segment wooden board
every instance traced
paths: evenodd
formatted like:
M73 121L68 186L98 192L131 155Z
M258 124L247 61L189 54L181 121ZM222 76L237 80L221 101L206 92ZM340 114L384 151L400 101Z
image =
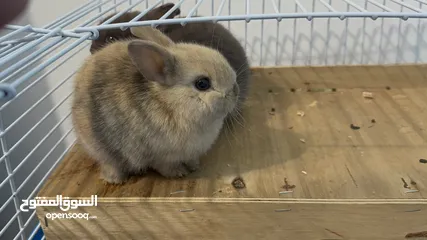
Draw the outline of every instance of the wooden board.
M427 231L426 204L413 203L408 205L387 203L387 202L368 204L329 203L289 202L281 200L257 201L234 199L213 202L205 200L193 201L180 200L167 201L163 200L155 201L128 200L119 202L115 199L109 201L104 199L100 206L80 208L78 212L88 212L97 219L69 219L41 220L47 239L133 239L137 240L166 239L203 239L228 240L242 239L257 240L261 239L270 240L296 239L307 240L340 240L344 239L385 240L403 240L409 234L416 235L422 235L422 231ZM39 209L37 213L58 212L55 207ZM179 210L188 210L183 212Z
M312 223L318 221L332 224L327 227L333 228L333 222L352 239L402 239L404 232L427 231L426 207L427 181L427 165L420 162L420 158L427 158L427 66L369 66L261 68L253 69L254 80L249 98L243 112L245 121L233 127L233 131L224 131L216 145L202 160L202 169L185 178L174 180L165 179L154 173L132 178L127 184L121 186L105 185L100 179L97 165L83 153L79 146L75 146L50 177L38 196L52 197L58 194L71 197L87 197L96 194L102 207L107 198L117 202L126 199L157 199L156 208L162 214L182 214L168 202L183 198L190 203L203 198L198 204L212 215L214 210L209 210L209 202L215 200L229 200L230 204L219 204L224 215L215 215L219 220L209 217L210 221L237 221L248 225L254 234L272 234L280 239L281 234L288 234L291 228L296 235L300 229L303 237L294 239L334 239ZM275 207L268 204L257 204L260 200L270 202L277 198L282 201L295 200L296 203L286 203L293 209L314 208L306 211L294 211L279 215L270 209ZM238 202L244 199L252 199L252 205L246 205L246 215L235 215L234 211L241 211ZM243 189L235 189L231 183L235 177L241 177L247 186ZM200 223L202 216L189 218L199 227L190 231L208 231ZM215 225L217 231L233 231L224 225ZM362 214L348 219L354 221L355 227L351 228L346 218L354 214ZM373 99L367 99L362 96L363 91L373 93ZM278 194L284 190L285 180L292 193ZM225 239L211 233L204 239ZM158 223L147 223L154 233ZM325 201L339 201L346 204L325 204ZM157 233L156 238L145 239L165 239L163 233ZM38 217L43 219L44 210L38 208ZM163 224L183 225L177 220ZM262 223L269 217L276 219L271 223ZM371 202L376 200L382 202L381 208ZM255 221L250 215L252 210L259 220ZM360 227L367 227L365 235L360 232ZM118 230L118 225L110 221L111 227ZM301 227L305 219L310 222L307 226ZM338 214L338 219L328 221L334 217L330 214ZM300 203L312 199L308 206ZM233 223L237 234L241 228ZM351 129L351 123L361 129ZM49 225L60 231L59 225ZM256 211L269 212L266 216ZM412 213L414 201L418 204ZM123 217L117 209L117 218ZM199 239L199 232L192 237ZM297 115L301 110L305 116ZM408 194L407 190L418 190ZM276 220L285 221L279 225ZM370 230L376 224L380 227ZM363 199L370 202L361 204ZM142 233L134 229L133 233ZM181 229L191 229L187 226Z

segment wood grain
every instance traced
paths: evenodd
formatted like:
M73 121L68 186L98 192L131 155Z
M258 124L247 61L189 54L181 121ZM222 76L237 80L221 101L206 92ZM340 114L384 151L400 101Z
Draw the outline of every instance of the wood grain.
M121 201L117 199L111 202L106 201L101 203L96 207L89 207L79 208L77 212L90 212L91 216L96 216L96 219L59 219L42 221L42 226L48 239L181 239L213 239L217 240L230 239L255 239L281 240L286 239L304 239L331 240L348 239L403 240L407 234L422 232L427 230L427 219L425 215L427 205L416 203L400 204L386 203L336 203L304 202L279 200L275 201L244 201L237 199L230 201L140 201ZM37 209L39 214L58 211L50 207Z
M202 168L184 179L166 180L155 173L132 177L129 182L121 186L107 185L100 180L98 166L86 156L78 145L74 147L46 182L38 196L53 197L59 194L71 197L88 197L95 193L100 201L114 200L90 211L102 217L92 224L65 220L46 230L53 234L57 231L63 233L67 230L80 232L79 237L90 236L106 236L97 224L112 230L110 238L126 239L125 233L134 237L146 230L145 239L167 239L175 233L176 239L189 233L195 239L237 239L232 236L245 236L249 239L261 239L249 236L262 236L266 239L286 239L279 236L302 236L289 239L403 239L406 233L427 231L426 205L427 183L427 165L419 162L419 158L427 158L427 111L427 66L419 65L402 66L370 66L253 68L253 83L249 98L243 111L244 121L224 131L216 145L202 160ZM123 208L119 202L128 199L147 199L161 199L149 206L130 203ZM242 177L246 187L242 189L235 189L231 183L235 177ZM278 194L284 190L285 177L292 193ZM192 207L198 211L181 213L178 208ZM373 99L366 99L361 95L364 91L373 93ZM291 212L275 212L274 208L292 208ZM179 198L187 199L186 206L178 206ZM229 199L228 203L210 203L222 199ZM138 225L144 222L140 218L149 219L146 227ZM38 215L41 220L46 212L38 209ZM240 204L243 199L253 199L251 203ZM276 203L273 199L278 201L295 200L295 202ZM245 232L244 226L249 226L252 231ZM351 129L351 123L361 129ZM304 116L297 115L298 111L304 111ZM409 188L418 192L406 193ZM376 200L384 202L380 204L372 204ZM363 199L372 202L360 204ZM313 202L301 203L300 199ZM125 220L128 216L137 220ZM414 205L411 199L419 202ZM206 200L196 201L199 197ZM256 201L267 201L262 204Z

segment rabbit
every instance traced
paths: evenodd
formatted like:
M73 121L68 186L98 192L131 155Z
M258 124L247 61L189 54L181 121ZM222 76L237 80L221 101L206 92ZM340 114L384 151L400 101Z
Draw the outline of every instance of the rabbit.
M95 40L93 40L90 49L91 54L92 54L99 50L107 44L113 42L117 40L129 39L135 37L131 33L129 28L123 31L119 28L114 28L116 29L102 30L99 31L99 37ZM138 21L149 20L155 20L161 17L175 5L172 3L167 3L155 8L148 12L142 17ZM128 12L122 15L110 23L117 23L128 22L138 16L142 12L138 11L131 11L133 12ZM179 7L169 15L168 18L173 18L181 13ZM101 24L107 20L115 15L115 13L104 18L99 24Z
M78 141L85 151L101 165L101 176L107 183L116 184L126 183L130 175L142 174L147 168L151 168L168 178L184 177L199 168L199 158L207 153L218 137L226 117L236 106L239 96L239 88L236 81L236 73L224 57L218 51L201 45L188 43L175 43L157 29L150 27L141 27L131 30L139 36L138 40L121 40L107 45L87 58L75 77L74 94L72 105L72 120Z

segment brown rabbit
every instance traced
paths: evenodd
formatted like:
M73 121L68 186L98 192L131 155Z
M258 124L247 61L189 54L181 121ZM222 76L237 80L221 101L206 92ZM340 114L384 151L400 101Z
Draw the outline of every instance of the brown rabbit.
M129 39L135 37L131 33L129 28L123 31L119 28L115 28L117 29L103 30L99 31L99 37L95 40L93 40L89 51L93 54L94 53L103 47L107 44L118 40ZM153 9L145 14L144 16L139 19L139 21L150 20L154 20L158 19L168 12L175 5L172 3L168 3ZM128 22L138 16L142 12L138 11L131 11L133 12L128 12L122 15L113 21L112 20L111 24L116 23ZM180 9L177 9L169 15L168 18L173 18L180 14ZM115 15L115 13L104 18L99 24L101 24L109 19Z
M166 177L182 177L198 168L199 157L208 151L217 138L226 116L235 108L239 93L235 72L224 57L216 50L199 45L173 42L158 30L150 27L133 29L142 40L115 41L88 57L76 76L75 93L72 108L72 117L78 140L90 155L100 163L102 178L111 183L120 183L125 182L129 174L139 173L149 167L153 168Z

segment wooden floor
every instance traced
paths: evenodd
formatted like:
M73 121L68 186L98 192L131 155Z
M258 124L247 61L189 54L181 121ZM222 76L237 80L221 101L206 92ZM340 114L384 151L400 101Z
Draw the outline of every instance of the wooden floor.
M166 202L163 209L168 209L168 202L189 199L204 199L229 202L254 199L265 201L316 201L323 204L334 202L346 203L357 202L410 203L414 201L425 204L401 209L402 221L419 220L416 224L409 226L382 223L388 216L397 217L396 213L391 213L393 206L388 204L369 227L378 225L381 230L376 236L373 227L363 239L403 239L405 232L427 230L427 199L427 164L419 161L427 158L427 66L358 66L354 67L317 67L261 68L253 69L254 79L249 99L243 112L245 121L234 126L234 131L225 131L215 146L202 161L202 169L183 179L167 180L154 173L132 178L127 184L119 186L107 185L100 180L98 166L84 154L79 146L75 146L50 177L39 194L44 197L53 197L59 194L71 197L89 197L94 194L98 195L98 201L109 201L148 198ZM239 176L246 187L237 190L231 182ZM341 205L334 210L342 213L340 222L353 213L345 214ZM297 236L323 237L333 237L315 233L312 235L293 235L301 239ZM373 209L382 209L370 206L360 211L368 214ZM328 221L330 212L315 221ZM373 99L364 98L363 92L372 93ZM350 231L347 226L341 225L341 231ZM359 232L356 227L351 234L358 236ZM380 235L385 231L390 231L389 235ZM321 210L330 208L322 205ZM212 239L229 239L225 238L207 238Z
M253 69L254 79L251 95L243 112L245 120L240 127L237 123L233 131L225 131L214 148L202 161L202 169L184 179L167 180L154 173L132 179L123 186L104 185L99 178L98 167L76 146L63 161L44 186L39 196L53 196L60 193L72 197L89 196L96 193L100 197L213 197L228 198L233 197L272 198L279 197L279 192L284 191L285 177L294 192L280 197L320 199L348 199L423 198L427 197L427 164L422 164L419 160L427 157L427 66L403 66L399 67L321 67L277 68ZM235 190L231 183L235 177L241 177L247 187L242 190ZM366 99L361 95L364 91L373 93L373 99ZM405 193L410 188L420 191L415 193ZM357 130L350 128L351 123L361 128ZM305 116L297 115L300 110Z

